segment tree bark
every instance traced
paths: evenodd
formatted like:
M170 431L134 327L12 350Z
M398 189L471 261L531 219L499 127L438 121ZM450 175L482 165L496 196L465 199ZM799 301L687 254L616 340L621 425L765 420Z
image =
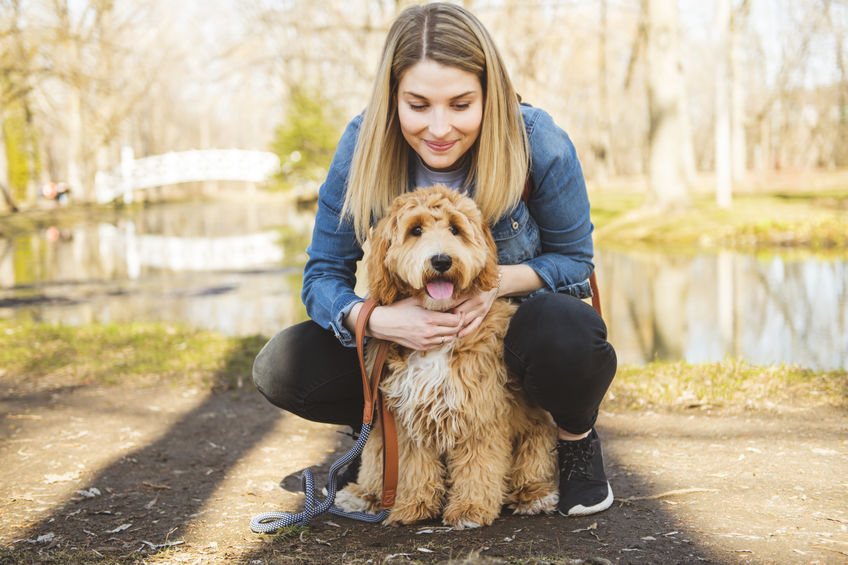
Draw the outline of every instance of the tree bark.
M650 115L649 142L649 165L650 187L648 204L664 209L686 206L689 200L687 187L683 179L683 151L685 146L683 118L681 114L683 91L683 85L679 47L679 18L677 0L645 0L647 23L648 96Z
M2 192L4 200L8 208L13 212L17 212L18 209L8 188L8 165L6 153L5 138L3 134L3 106L0 104L0 192Z
M715 164L716 188L716 201L719 208L730 208L732 197L731 133L730 108L729 63L728 37L729 33L730 11L729 0L717 0L716 7L715 35L716 43L715 96Z
M609 86L607 66L607 31L608 27L607 8L607 0L600 0L600 26L598 52L599 116L599 137L595 149L596 163L597 167L596 174L599 183L604 184L612 173L611 152L611 121L609 99Z

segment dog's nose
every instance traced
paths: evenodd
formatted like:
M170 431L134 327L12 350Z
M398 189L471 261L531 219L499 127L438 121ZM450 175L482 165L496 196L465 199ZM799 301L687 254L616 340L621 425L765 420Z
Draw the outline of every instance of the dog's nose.
M431 257L430 261L431 265L437 272L442 273L446 272L451 267L452 263L452 259L449 255L443 254L439 254Z

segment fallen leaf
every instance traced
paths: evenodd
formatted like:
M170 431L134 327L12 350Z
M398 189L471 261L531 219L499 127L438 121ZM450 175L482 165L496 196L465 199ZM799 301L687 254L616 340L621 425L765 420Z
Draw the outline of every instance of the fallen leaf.
M454 530L452 527L435 527L433 528L428 528L422 529L416 532L416 534L430 534L438 532L445 532Z
M597 522L593 522L592 524L585 528L578 529L572 530L572 533L576 533L584 531L589 531L596 530L597 528Z
M163 484L154 484L147 481L142 482L142 486L155 489L161 489L172 490L170 486Z
M79 490L75 493L87 498L93 498L101 495L101 491L95 487L93 487L87 490Z
M186 542L182 540L174 541L168 541L164 543L155 545L150 542L142 540L142 543L148 545L152 549L159 549L171 547L181 545Z
M112 530L107 531L104 533L117 533L126 530L132 526L132 524L130 523L126 523L119 526Z

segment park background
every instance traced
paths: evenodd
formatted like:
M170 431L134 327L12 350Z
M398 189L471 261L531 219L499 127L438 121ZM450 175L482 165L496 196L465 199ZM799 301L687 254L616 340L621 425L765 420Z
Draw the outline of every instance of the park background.
M411 2L366 0L330 1L0 0L0 380L4 418L0 439L0 539L15 558L48 559L168 559L178 536L185 556L199 557L188 530L139 525L112 532L130 522L116 518L103 532L71 525L106 511L76 505L106 503L102 483L134 460L186 459L221 456L222 468L209 461L202 475L178 479L159 469L142 469L135 476L149 493L180 487L189 494L174 507L186 517L208 511L237 532L255 512L280 503L295 511L301 500L279 497L280 460L289 472L318 463L339 445L331 433L257 404L250 378L251 361L268 336L307 317L299 297L316 196L342 128L367 102L382 43L393 17ZM846 508L845 409L848 353L848 2L841 0L465 0L495 38L522 99L549 112L574 140L587 180L595 230L596 263L604 316L622 365L604 409L625 419L669 411L668 418L758 418L770 431L742 449L749 458L766 457L773 427L804 426L824 443L798 455L829 487L797 480L776 457L772 477L797 529L811 513L822 512L844 541L847 515L820 505ZM199 178L139 190L99 203L97 178L120 185L144 159L228 149L273 153L275 165L264 182ZM717 542L704 533L696 553L668 553L668 561L688 561L696 554L726 563L747 557L778 562L846 555L848 544L810 526L810 539L761 534L738 523ZM604 551L583 544L573 556L632 557L629 547L668 539L614 516L599 529L623 527L637 537ZM248 441L203 438L204 423L235 414L258 436ZM627 449L621 448L611 464L626 495L662 490L632 483ZM201 540L222 545L211 561L255 542L219 529ZM709 453L714 444L692 446L676 436L684 470L695 452ZM251 460L248 494L226 484ZM236 496L240 512L228 513L205 501ZM697 502L720 513L722 503L705 494ZM609 432L623 442L628 435L607 418ZM273 545L250 553L263 559L281 550ZM382 550L358 550L360 558L386 558ZM292 436L303 451L294 456L284 447ZM128 485L107 494L111 500L134 491ZM465 538L452 539L458 549L479 547ZM687 431L684 420L656 425ZM524 545L514 558L539 555ZM256 450L276 455L257 462ZM679 527L674 516L663 534Z

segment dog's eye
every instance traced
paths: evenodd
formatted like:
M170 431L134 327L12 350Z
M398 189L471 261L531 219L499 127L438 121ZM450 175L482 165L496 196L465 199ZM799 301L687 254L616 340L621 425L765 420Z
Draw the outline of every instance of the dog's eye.
M410 231L411 236L417 236L415 237L421 236L423 231L421 226L414 226Z
M460 232L459 228L456 226L452 224L449 229L452 234L454 235L458 235Z

